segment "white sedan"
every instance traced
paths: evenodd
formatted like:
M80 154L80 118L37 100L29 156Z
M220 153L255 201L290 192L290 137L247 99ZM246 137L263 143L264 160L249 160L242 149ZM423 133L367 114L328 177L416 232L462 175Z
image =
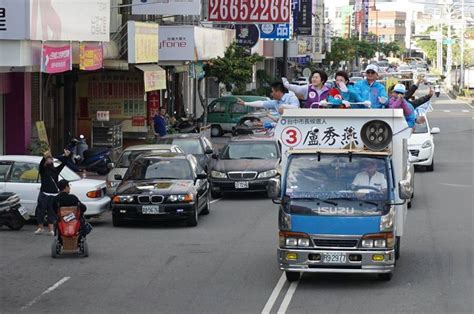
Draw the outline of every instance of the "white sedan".
M440 129L436 127L431 128L427 117L425 117L427 121L423 124L416 124L411 136L408 140L408 149L410 153L410 161L416 166L425 166L426 171L434 171L434 158L435 144L433 138L433 134L436 134L440 132Z
M37 156L17 155L0 156L0 192L12 192L17 193L20 197L21 203L27 210L29 215L34 216L40 187L40 181L38 169L41 157ZM59 180L64 179L70 181L71 193L77 196L82 203L87 206L86 217L93 217L98 216L109 209L111 199L106 194L106 188L105 181L90 179L83 179L70 169L65 166L60 175ZM56 161L55 167L60 164Z

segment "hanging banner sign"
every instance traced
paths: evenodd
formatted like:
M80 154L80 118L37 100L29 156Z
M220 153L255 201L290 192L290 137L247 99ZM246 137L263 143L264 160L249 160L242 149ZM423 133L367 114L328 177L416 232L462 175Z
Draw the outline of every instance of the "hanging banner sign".
M71 44L59 47L54 47L46 45L43 45L42 50L42 57L41 70L42 72L51 74L60 73L72 70L72 55Z
M208 20L216 22L260 23L289 23L290 21L291 13L290 15L291 5L290 0L249 0L245 1L213 0L209 0L208 11Z
M272 40L289 40L291 37L290 28L290 24L261 24L259 25L260 33L260 37L261 39Z
M298 35L311 35L312 33L312 0L300 0L299 11L298 9L295 27L295 33Z
M101 43L80 43L80 70L91 71L97 70L103 68L103 49Z

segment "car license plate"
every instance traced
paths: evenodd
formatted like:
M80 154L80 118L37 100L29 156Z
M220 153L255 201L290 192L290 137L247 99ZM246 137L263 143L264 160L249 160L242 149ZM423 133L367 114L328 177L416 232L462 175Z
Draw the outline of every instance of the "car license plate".
M333 253L323 253L322 258L323 263L335 263L337 264L346 263L346 254L344 253L335 252Z
M24 219L27 220L30 218L28 213L25 207L20 206L18 209L19 212Z
M142 214L151 214L151 215L155 214L159 214L160 212L160 207L155 205L145 205L147 206L142 206Z
M237 181L239 182L235 182L235 188L238 189L248 189L249 187L249 182L247 181Z

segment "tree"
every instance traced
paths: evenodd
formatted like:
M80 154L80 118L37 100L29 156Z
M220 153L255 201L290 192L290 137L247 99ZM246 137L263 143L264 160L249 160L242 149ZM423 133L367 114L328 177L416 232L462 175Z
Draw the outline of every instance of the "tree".
M244 93L246 84L250 83L252 79L253 67L256 63L264 60L265 59L257 54L251 54L244 48L233 42L227 49L223 57L214 58L210 60L206 70L206 76L211 77L216 77L219 82L225 84L227 89L235 93Z
M402 49L399 43L395 41L391 41L393 42L385 43L379 43L377 47L377 49L378 51L383 53L386 56L390 56L392 53L394 56L398 56L402 53Z

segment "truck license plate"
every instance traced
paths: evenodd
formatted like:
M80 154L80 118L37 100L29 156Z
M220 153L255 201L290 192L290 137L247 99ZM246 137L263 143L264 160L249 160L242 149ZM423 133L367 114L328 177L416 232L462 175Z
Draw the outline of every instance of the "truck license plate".
M160 212L160 207L155 205L144 205L146 206L142 206L142 214L151 214L151 215L155 214L159 214Z
M247 181L237 181L239 182L235 182L235 188L238 189L248 189L249 187L249 182Z
M323 263L334 263L338 264L345 263L346 261L346 254L344 253L335 252L333 253L323 253L322 258Z

